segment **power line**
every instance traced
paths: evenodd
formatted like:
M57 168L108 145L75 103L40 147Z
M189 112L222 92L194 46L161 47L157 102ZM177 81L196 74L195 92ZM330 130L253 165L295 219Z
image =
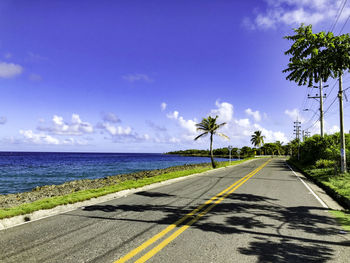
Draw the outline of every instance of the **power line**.
M334 23L329 31L333 31L339 19L344 8L347 1L348 0L345 0L342 6L342 4L341 4L337 13L336 19Z
M329 93L327 93L328 97L325 98L325 102L327 99L334 89L338 81L337 79L336 79Z
M306 122L303 124L306 124L312 122L314 118L317 114L317 113L315 110L314 113L312 117Z
M335 97L332 102L328 107L325 112L325 115L327 113L330 108L335 102L337 98L338 97Z
M338 34L339 35L340 35L348 21L349 21L350 17L350 15L349 15L346 20Z
M316 120L314 123L304 130L309 130L311 128L315 126L315 124L320 120Z
M325 112L325 113L328 112L328 111L335 102L337 98L337 95L333 100L331 104L330 104ZM349 89L350 87L344 90L343 89L343 93L345 94L346 97L345 91ZM350 104L348 104L348 105L344 107L344 109L350 106ZM333 114L331 113L329 114L327 115L329 115Z

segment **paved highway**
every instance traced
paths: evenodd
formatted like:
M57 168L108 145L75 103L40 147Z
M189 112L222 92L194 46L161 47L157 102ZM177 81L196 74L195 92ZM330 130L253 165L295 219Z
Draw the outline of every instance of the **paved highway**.
M0 231L0 262L162 262L350 262L350 241L349 234L344 233L329 213L292 172L281 159L266 160L261 159L233 167L222 169L151 190L76 210Z

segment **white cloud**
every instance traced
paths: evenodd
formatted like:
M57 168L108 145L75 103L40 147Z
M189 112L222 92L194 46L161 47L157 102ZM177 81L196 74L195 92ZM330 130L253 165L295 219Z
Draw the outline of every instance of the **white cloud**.
M21 133L24 137L26 142L28 142L36 144L52 144L56 145L60 144L60 141L58 139L44 133L35 133L31 130L20 130L20 135Z
M269 130L265 128L258 124L254 124L254 131L252 129L251 135L255 131L258 130L262 131L262 135L265 136L265 140L264 138L265 143L267 142L271 142L280 141L284 143L288 142L289 141L285 134L283 132L279 131L275 131Z
M20 130L19 133L25 138L21 139L16 139L12 138L12 140L8 142L17 144L28 143L42 145L87 145L88 143L86 140L82 139L78 139L70 137L71 138L65 138L61 140L50 135L46 134L42 132L38 133L36 133L31 130Z
M162 102L161 105L161 111L163 111L167 108L167 104L164 102Z
M261 125L253 122L260 121L262 118L261 113L257 111L253 111L249 108L244 112L252 117L251 119L247 118L235 118L233 109L234 109L233 105L227 102L219 103L217 100L216 104L216 108L209 111L210 115L218 115L219 122L227 122L227 124L220 129L220 131L230 137L232 145L242 146L245 145L251 145L250 139L255 130L260 130L265 137L265 142L271 142L280 141L285 143L289 140L282 131L274 131L266 128ZM207 147L207 140L201 140L194 142L193 140L196 135L199 135L195 125L197 123L196 119L192 119L186 120L180 115L178 111L174 111L167 114L168 118L176 121L178 125L186 131L185 133L181 133L177 135L173 134L168 138L168 142L180 144L185 142L187 147L198 147L198 145L202 145L203 147ZM227 140L218 136L215 140L215 147L223 147L227 146ZM263 114L264 118L267 118L267 113Z
M333 134L340 131L340 130L339 126L335 125L333 125L333 126L329 128L327 133L329 134Z
M233 105L229 103L225 102L220 103L219 101L216 101L215 105L217 106L217 109L215 109L211 110L210 115L214 117L217 115L218 117L218 121L221 122L226 122L226 123L231 121L233 117Z
M71 121L72 122L65 122L61 116L55 115L53 116L52 121L52 125L48 127L40 126L39 125L38 130L43 131L47 131L54 134L63 135L81 135L86 133L90 133L94 132L93 127L90 123L82 121L79 115L77 114L72 114Z
M305 117L304 119L300 114L299 110L295 108L296 109L290 110L286 109L284 113L291 118L292 121L294 121L298 120L303 123L305 121Z
M186 120L181 116L179 116L179 112L177 111L173 111L175 112L167 114L168 119L175 119L179 125L181 127L185 129L189 134L186 134L190 136L197 134L196 127L197 126L195 126L197 122L196 119L192 120L191 119L187 120Z
M251 126L250 121L249 119L239 119L234 121L236 125L237 123L237 125L242 127L245 128L249 128Z
M2 125L6 123L7 122L7 118L4 116L0 116L0 125Z
M177 111L173 111L175 112L169 113L168 112L167 117L171 119L178 119L179 112Z
M243 25L250 29L261 28L274 28L279 25L282 24L290 26L298 26L302 23L315 25L324 22L333 22L336 15L343 0L266 0L267 6L265 11L257 11L254 20L246 17L241 21ZM345 6L339 19L339 23L345 20L350 14L350 6Z
M119 118L115 115L114 114L110 114L108 115L104 115L103 118L103 122L97 124L96 128L100 129L102 134L106 132L110 137L105 137L105 139L112 139L113 142L121 143L122 141L123 143L130 142L135 142L146 141L151 139L150 135L146 134L141 135L136 132L129 126L124 127L120 125L116 125L116 123L120 122Z
M124 127L121 126L114 126L113 124L106 122L107 123L103 123L102 125L109 134L113 136L120 135L131 135L132 131L133 130L129 127L122 128Z
M190 120L185 120L181 115L178 119L180 126L187 130L188 132L192 134L196 134L196 126L195 126L197 122L194 120L188 119Z
M22 66L21 66L17 64L2 62L0 62L0 78L11 78L21 74L23 70Z
M148 76L147 74L142 74L136 73L134 74L130 74L122 76L123 79L127 81L132 83L137 81L152 82L153 82L153 79Z
M261 116L259 111L257 110L258 111L253 111L249 108L245 110L245 113L248 115L253 117L255 121L259 122L260 120L261 122Z
M121 122L121 121L117 115L111 112L107 113L103 113L102 116L103 121L113 123L117 123Z

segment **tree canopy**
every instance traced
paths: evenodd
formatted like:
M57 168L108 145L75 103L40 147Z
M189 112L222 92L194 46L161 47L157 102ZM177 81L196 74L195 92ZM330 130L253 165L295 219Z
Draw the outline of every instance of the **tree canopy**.
M330 56L331 50L335 45L334 44L335 38L332 32L324 33L326 32L312 33L312 25L305 26L302 24L298 29L294 29L295 35L283 37L294 42L289 49L284 53L291 56L287 68L283 70L284 73L288 73L287 79L296 82L299 86L308 84L308 86L312 86L314 82L316 83L321 80L325 82L327 81L329 77L334 77L338 75L331 66L332 64L332 57Z

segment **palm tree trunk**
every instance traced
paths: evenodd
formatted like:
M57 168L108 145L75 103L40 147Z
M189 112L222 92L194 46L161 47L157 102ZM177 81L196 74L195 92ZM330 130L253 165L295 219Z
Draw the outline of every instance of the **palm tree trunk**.
M215 165L213 154L212 144L213 142L213 133L211 133L210 136L210 152L211 160L212 168L213 168L217 167Z

